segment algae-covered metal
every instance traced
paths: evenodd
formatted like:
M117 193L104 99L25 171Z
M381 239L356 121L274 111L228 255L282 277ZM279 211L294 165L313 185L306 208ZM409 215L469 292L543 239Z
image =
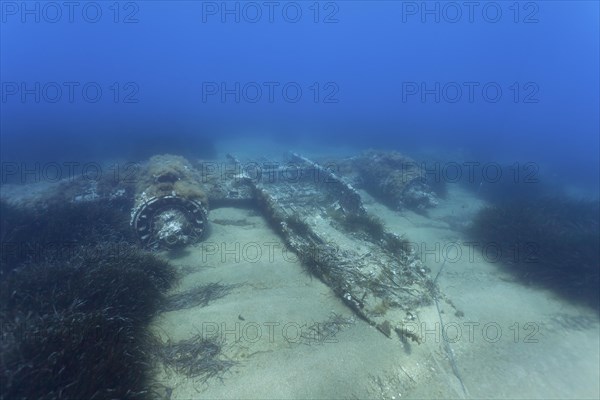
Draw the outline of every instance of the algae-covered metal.
M291 154L291 160L301 173L296 175L293 183L288 180L283 169L279 170L273 180L248 180L248 184L252 185L258 206L293 251L299 256L315 275L319 277L327 284L360 316L389 336L391 329L382 330L385 326L396 328L419 307L432 303L435 286L429 276L429 272L403 238L387 230L381 221L368 214L357 191L333 172L297 154Z

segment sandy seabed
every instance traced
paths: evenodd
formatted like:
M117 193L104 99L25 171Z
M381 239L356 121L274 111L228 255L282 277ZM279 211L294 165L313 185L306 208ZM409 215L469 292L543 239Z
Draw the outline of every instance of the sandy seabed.
M157 367L156 380L170 389L169 396L172 400L199 398L307 399L494 398L598 398L600 369L599 331L598 316L591 310L565 302L550 291L526 286L495 262L493 255L484 256L478 243L469 242L460 231L483 203L459 187L450 185L448 196L427 217L408 211L393 211L361 192L368 211L380 217L391 231L405 235L413 242L434 275L444 266L437 282L445 298L439 302L446 341L443 337L439 316L434 304L420 310L413 325L424 338L424 343L402 342L396 337L388 338L358 317L323 283L309 274L293 253L286 251L283 242L257 211L240 208L222 208L211 210L209 217L211 231L205 242L176 254L166 254L170 261L187 272L174 293L212 282L236 286L228 295L202 306L162 313L153 321L152 330L164 339L182 340L198 333L219 335L224 341L223 356L237 363L219 378L212 378L207 381L186 377L167 368ZM354 320L335 334L308 341L304 335L309 329L325 322L334 315Z

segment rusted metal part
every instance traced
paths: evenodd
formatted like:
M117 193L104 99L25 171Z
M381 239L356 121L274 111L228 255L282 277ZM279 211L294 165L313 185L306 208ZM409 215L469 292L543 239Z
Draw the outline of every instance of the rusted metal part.
M144 202L135 210L132 220L132 225L142 245L148 248L175 248L196 242L202 239L205 234L207 226L207 209L201 202L176 196L163 196L152 198Z
M389 320L394 325L403 321L408 314L413 315L416 309L432 302L435 285L429 276L429 270L405 244L402 238L381 226L381 232L349 228L343 221L352 220L365 221L365 225L378 223L365 210L359 193L336 174L297 154L292 154L291 158L302 173L302 178L291 182L280 179L247 182L252 185L257 205L285 241L286 245L295 252L311 272L331 287L338 296L359 316L375 326Z

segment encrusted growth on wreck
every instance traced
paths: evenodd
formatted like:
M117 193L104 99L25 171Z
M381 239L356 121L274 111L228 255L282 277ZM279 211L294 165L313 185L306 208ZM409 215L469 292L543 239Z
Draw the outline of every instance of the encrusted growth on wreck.
M332 288L359 316L377 327L389 320L401 322L407 313L432 302L434 285L429 276L429 271L411 250L403 238L387 230L382 222L367 213L358 194L355 189L331 172L324 173L321 167L298 155L292 155L293 159L300 164L305 178L290 184L281 179L271 182L253 182L255 198L260 209L284 239L286 243L316 275ZM330 217L333 208L338 218Z

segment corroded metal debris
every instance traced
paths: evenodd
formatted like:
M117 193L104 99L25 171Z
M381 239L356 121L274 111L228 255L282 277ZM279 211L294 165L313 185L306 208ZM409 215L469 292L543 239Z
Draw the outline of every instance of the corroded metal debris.
M140 168L135 187L135 202L131 212L131 224L141 243L144 247L152 249L180 247L198 242L204 237L207 225L208 199L202 188L200 175L185 158L172 155L160 155L153 157L144 165Z
M167 155L155 156L140 167L138 179L132 183L98 184L98 201L112 201L114 193L120 193L132 201L131 223L143 246L152 249L170 248L192 244L207 237L207 218L209 207L230 206L253 206L258 208L281 236L289 248L297 254L310 271L331 287L338 296L359 315L388 336L395 332L402 332L402 323L412 319L419 307L432 303L437 289L429 275L429 271L402 237L386 229L385 225L365 209L360 194L346 179L352 179L347 175L343 178L329 168L297 154L291 154L284 162L269 160L253 160L245 165L261 165L270 167L261 171L252 171L233 156L228 156L226 163L206 162L191 163L181 157ZM70 194L83 192L84 182L73 182L71 190L62 191ZM411 172L406 180L415 180L415 174Z
M386 230L382 222L367 213L358 192L334 173L300 155L292 154L291 159L302 173L296 174L293 182L286 178L284 169L277 172L276 179L262 180L247 180L247 184L252 186L258 206L291 248L313 272L327 284L361 317L376 326L391 322L394 326L400 324L420 306L431 304L435 285L429 276L429 270L421 262L402 237Z
M427 172L423 165L408 157L398 152L387 152L370 150L354 157L335 162L343 174L369 193L394 209L408 208L417 211L423 211L437 206L439 199L439 194L445 191L443 183L440 179L427 179Z
M151 198L137 207L133 216L132 225L143 246L150 248L164 247L171 248L182 246L196 242L202 239L205 233L207 225L207 215L208 211L201 202L171 195Z

